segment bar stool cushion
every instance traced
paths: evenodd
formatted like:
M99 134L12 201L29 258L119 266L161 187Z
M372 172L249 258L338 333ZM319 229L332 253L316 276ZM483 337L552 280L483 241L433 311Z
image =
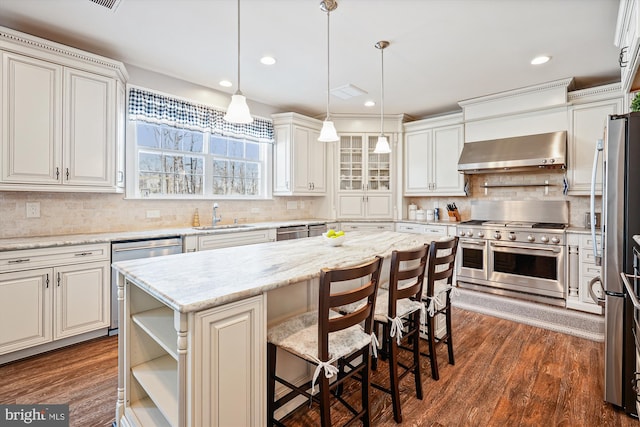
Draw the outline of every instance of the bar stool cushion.
M317 311L300 314L270 328L267 333L267 341L312 362L316 362L318 357L318 315ZM371 344L372 337L364 331L360 325L355 325L346 329L329 334L329 349L332 361L346 356ZM330 318L341 317L339 313L330 311Z
M374 319L379 322L386 322L389 320L387 316L388 312L389 294L388 290L380 290L377 295ZM397 300L396 305L396 316L402 318L416 311L424 309L424 304L420 301L412 300L408 298Z

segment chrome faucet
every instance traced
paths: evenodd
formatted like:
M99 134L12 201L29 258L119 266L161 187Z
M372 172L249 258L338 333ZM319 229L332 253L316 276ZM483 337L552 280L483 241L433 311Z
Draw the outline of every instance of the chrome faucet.
M213 207L213 211L212 226L214 226L219 222L223 219L222 218L221 216L217 216L218 203L214 203Z

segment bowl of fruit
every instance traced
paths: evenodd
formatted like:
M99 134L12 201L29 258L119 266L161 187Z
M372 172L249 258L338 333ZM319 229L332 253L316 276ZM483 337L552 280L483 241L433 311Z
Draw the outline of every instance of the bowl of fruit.
M330 246L341 246L345 240L345 236L344 231L340 230L341 231L332 230L334 229L330 229L324 234L323 234L325 242Z

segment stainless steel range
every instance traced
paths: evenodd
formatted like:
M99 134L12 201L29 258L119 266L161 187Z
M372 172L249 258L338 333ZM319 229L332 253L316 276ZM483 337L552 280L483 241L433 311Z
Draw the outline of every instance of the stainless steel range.
M466 288L561 306L565 306L565 260L564 256L565 234L564 230L568 223L568 202L562 201L474 201L471 205L472 220L463 222L458 226L460 258L458 262L457 279L459 286Z

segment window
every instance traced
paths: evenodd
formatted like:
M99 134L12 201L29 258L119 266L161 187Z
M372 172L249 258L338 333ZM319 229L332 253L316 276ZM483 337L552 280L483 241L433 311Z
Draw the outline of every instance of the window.
M153 198L265 198L270 196L269 175L268 165L271 158L271 145L265 142L273 141L273 127L270 121L255 119L255 126L220 123L221 112L137 89L131 89L129 97L129 140L135 143L129 148L128 193L134 197Z

